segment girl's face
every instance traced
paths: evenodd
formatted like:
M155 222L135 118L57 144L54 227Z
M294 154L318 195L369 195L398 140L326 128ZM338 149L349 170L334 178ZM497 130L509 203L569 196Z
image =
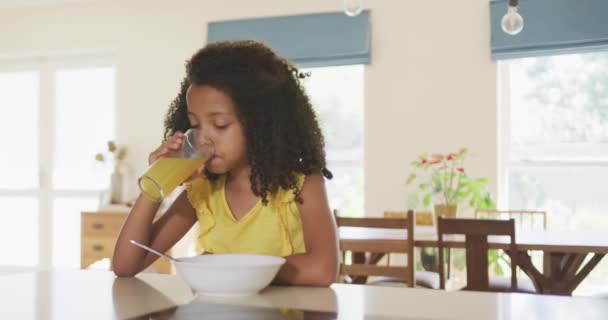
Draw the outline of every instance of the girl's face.
M246 139L243 126L237 116L236 108L230 96L219 90L207 85L191 85L187 93L187 102L188 116L191 127L199 129L201 133L201 138L205 143L209 143L213 145L215 150L214 154L209 160L206 165L206 169L211 172L217 174L223 174L233 170L242 168L248 165L246 147Z

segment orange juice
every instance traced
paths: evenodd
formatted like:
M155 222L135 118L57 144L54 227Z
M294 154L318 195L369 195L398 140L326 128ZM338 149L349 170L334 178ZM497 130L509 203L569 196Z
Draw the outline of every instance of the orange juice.
M159 201L172 192L177 186L185 181L189 177L199 168L204 165L207 160L206 158L190 159L192 158L161 158L154 162L139 180L139 186L143 194L148 198L154 201Z

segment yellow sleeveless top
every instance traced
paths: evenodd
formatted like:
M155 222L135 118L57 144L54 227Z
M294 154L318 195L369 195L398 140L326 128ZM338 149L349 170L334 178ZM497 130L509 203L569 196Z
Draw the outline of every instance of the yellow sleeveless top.
M200 233L198 238L199 244L205 252L216 253L238 253L263 254L283 257L306 252L304 240L302 224L296 200L292 190L279 189L276 193L268 196L268 204L264 205L260 199L256 204L247 214L237 221L231 211L226 200L225 191L225 175L221 175L215 182L202 177L197 178L186 184L187 196L189 201L196 212ZM297 177L297 186L299 190L302 186L305 176L300 173Z

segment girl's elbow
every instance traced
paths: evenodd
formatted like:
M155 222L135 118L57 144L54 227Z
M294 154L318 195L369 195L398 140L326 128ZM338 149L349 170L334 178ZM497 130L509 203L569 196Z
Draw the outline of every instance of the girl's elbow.
M118 277L132 277L136 275L136 273L128 270L116 269L112 269L113 273Z
M113 263L112 266L112 270L114 274L118 277L132 277L136 275L136 274L140 272L134 268L127 266L119 264Z
M114 274L118 277L134 277L135 275L135 273L119 271L115 270L113 270Z
M336 281L336 274L334 273L333 275L329 274L326 273L318 277L316 283L317 281L316 286L327 287L328 287Z
M328 263L328 264L319 269L313 281L315 286L322 286L327 287L336 282L337 277L338 273L337 265L332 263Z

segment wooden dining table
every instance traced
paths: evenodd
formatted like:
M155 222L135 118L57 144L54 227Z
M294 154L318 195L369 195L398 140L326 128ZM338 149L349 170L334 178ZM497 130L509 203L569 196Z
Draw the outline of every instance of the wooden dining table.
M573 319L606 319L608 312L608 304L605 300L590 298L547 296L514 293L452 292L409 288L379 287L364 285L335 284L330 287L282 286L270 286L257 295L237 298L232 297L212 297L194 293L179 276L159 274L141 274L136 277L118 278L111 272L102 270L59 270L58 269L0 276L0 319L39 320L61 320L155 319L222 319L307 320L414 319L458 320Z
M570 295L598 264L608 252L608 231L580 231L549 230L545 231L516 231L516 246L519 268L531 278L537 293L561 295ZM403 230L389 229L377 229L353 227L340 227L339 232L340 241L375 241L393 243L403 243L408 235ZM427 226L415 227L414 238L414 247L438 247L438 241L435 227ZM508 249L509 237L489 236L489 249ZM444 246L451 248L464 248L464 236L451 235L444 237ZM543 251L543 267L540 271L532 262L530 251Z

